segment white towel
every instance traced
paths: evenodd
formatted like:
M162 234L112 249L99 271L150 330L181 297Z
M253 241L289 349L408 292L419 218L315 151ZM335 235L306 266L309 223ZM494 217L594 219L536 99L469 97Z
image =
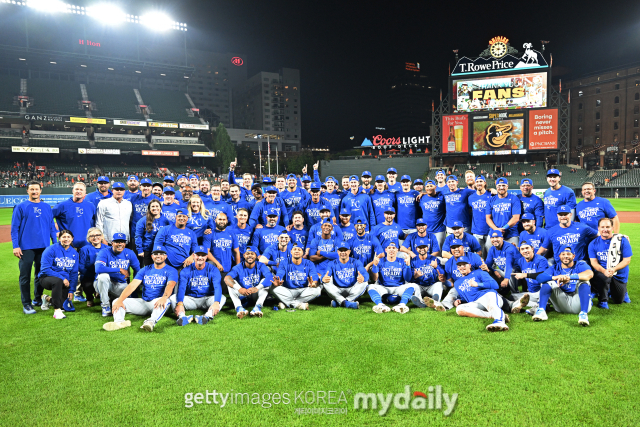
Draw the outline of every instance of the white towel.
M610 246L608 251L607 264L607 269L613 268L619 264L622 260L621 244L623 235L619 234L614 234L611 240Z

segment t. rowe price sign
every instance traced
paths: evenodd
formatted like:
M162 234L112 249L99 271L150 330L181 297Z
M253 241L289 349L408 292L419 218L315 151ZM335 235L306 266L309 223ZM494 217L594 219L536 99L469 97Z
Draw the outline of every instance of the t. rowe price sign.
M430 136L412 137L395 137L385 138L381 135L377 135L372 137L372 142L374 146L383 146L417 144L428 144Z

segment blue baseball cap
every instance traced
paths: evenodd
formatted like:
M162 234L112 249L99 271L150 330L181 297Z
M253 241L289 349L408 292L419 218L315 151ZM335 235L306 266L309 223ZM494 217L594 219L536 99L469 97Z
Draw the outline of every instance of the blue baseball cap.
M529 213L525 213L521 216L521 220L535 220L535 218L533 214Z
M363 224L367 225L366 224L361 218L357 218L359 219L356 219L355 224Z
M140 185L152 185L152 183L151 179L147 178L143 178L140 182Z
M451 180L458 181L458 180L457 176L453 175L449 175L447 178L447 180Z
M552 175L556 175L560 176L561 175L559 170L557 169L549 169L547 173L547 176Z
M384 176L382 175L378 175L375 177L375 181L378 182L385 182L386 180Z
M126 241L127 239L125 234L123 233L114 233L112 237L112 241Z
M528 246L533 246L529 240L527 239L522 239L524 240L520 241L519 246L520 247L527 245Z
M168 176L165 176L163 180L169 182L174 182L175 180L173 176L172 176L166 175Z
M390 246L394 246L394 247L398 248L398 246L395 241L389 241L385 247L385 248Z
M278 191L276 187L274 186L268 186L267 188L266 186L265 192L270 193L268 192L274 193L278 193Z
M351 210L349 208L345 207L343 207L340 211L339 215L351 215Z
M163 193L171 193L175 194L175 189L174 191L173 187L165 187L163 191Z
M262 190L261 184L257 182L254 182L251 187L252 190L257 188L261 190Z
M272 179L270 177L266 176L264 176L262 181L264 185L265 184L268 183L272 183Z
M165 246L161 245L155 245L153 248L152 253L166 253L167 252ZM206 249L205 252L206 253L207 253Z
M108 177L106 176L100 176L97 180L98 184L100 182L104 182L109 183L110 181Z
M458 258L456 264L470 264L470 263L469 259L465 256L460 256L462 257Z
M480 176L477 176L475 180L478 181L482 181L486 182L486 180L484 176L482 175L478 175Z
M431 180L427 180L426 182L425 180L425 185L434 185L434 186L436 185L435 181Z
M196 174L192 174L189 176L189 180L194 179L194 178L199 180L200 179L198 175Z
M508 185L508 181L507 178L501 177L496 180L496 185L502 185L500 184Z
M335 179L336 178L332 176L328 176L325 180L325 183L331 181L337 184L339 182Z
M449 228L464 228L464 226L462 222L460 221L455 221L451 224L453 225Z
M370 177L372 176L370 171L363 171L361 175L363 177Z
M397 170L395 168L391 167L392 168L388 168L387 173L387 174L392 173L393 173L397 174Z
M134 180L139 181L139 179L137 175L130 175L128 176L128 180L136 179Z
M208 250L204 247L205 246L199 245L194 252L194 253L198 254L202 253L204 254L208 254Z
M533 183L531 179L526 178L521 180L520 185L524 185L527 184L533 186Z
M321 189L321 185L319 183L313 182L312 184L311 182L310 189L312 191L319 191Z
M331 208L330 208L326 206L322 206L319 210L319 212L327 211L331 211Z
M176 216L179 215L183 215L187 216L188 214L188 213L187 209L183 208L180 208L176 210Z
M560 250L560 252L569 252L573 254L574 254L574 250L573 250L572 246L568 245L564 245Z
M499 230L493 230L489 233L489 237L503 237L503 235L501 231Z
M457 246L463 246L463 241L459 239L452 239L450 243L450 247Z
M409 181L409 182L411 181L411 177L408 175L403 175L401 178L401 182L404 181Z
M420 238L415 239L414 243L416 247L427 246L429 246L430 243L428 239L426 238L422 238L418 237Z
M177 180L182 179L180 178L185 178L186 180L186 176L181 174L177 176Z
M114 182L112 186L112 189L125 189L125 185L121 182Z
M279 212L277 208L272 208L268 210L267 209L266 216L279 216Z
M341 241L338 245L337 249L349 249L349 245L344 241Z
M328 223L329 224L333 226L333 224L331 220L331 218L324 218L323 220L322 218L321 224L323 224L323 225Z
M393 206L387 206L386 208L385 206L384 213L393 213L395 214L396 212Z
M309 175L306 174L302 177L301 181L305 182L307 181L311 181L311 179Z
M423 218L418 218L416 221L416 226L421 225L427 225L427 224L424 220Z
M569 206L565 205L562 205L557 209L557 213L571 213L571 209Z
M356 176L358 175L351 175L349 179L351 181L356 180L354 181L359 181L359 177Z
M445 171L441 169L442 170L438 170L436 173L436 175L441 174L446 175Z
M256 247L254 246L246 246L245 251L245 253L250 252L255 253L253 254L259 255L259 253Z
M291 173L287 175L287 179L296 179L296 175L292 173Z
M420 179L416 179L415 181L414 179L413 185L419 184L423 185L424 184L422 180Z
M67 299L65 299L62 306L63 310L67 312L75 312L76 310L71 300Z

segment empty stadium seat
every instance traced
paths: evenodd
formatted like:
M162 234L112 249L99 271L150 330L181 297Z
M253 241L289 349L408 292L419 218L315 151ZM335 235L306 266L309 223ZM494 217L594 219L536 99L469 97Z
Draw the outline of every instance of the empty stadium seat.
M95 84L86 84L88 99L93 102L95 110L91 113L96 117L103 117L124 119L145 120L144 116L137 112L136 106L139 104L132 87L111 85Z
M30 113L52 114L76 116L84 116L84 113L79 106L79 103L82 99L80 84L77 82L47 79L27 79L27 94L34 99L34 104L26 110Z
M158 89L148 89L142 88L140 93L145 105L150 106L151 112L149 115L151 120L156 121L167 121L174 122L193 123L197 124L201 123L199 119L195 117L189 117L187 111L191 106L183 92Z
M19 95L20 91L20 78L13 76L0 75L0 111L15 112L21 111L18 105L14 105L14 97Z

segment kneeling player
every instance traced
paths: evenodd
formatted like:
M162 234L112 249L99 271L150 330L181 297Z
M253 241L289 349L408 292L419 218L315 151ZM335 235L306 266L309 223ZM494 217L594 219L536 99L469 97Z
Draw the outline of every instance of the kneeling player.
M195 252L195 262L183 269L180 273L180 279L176 294L171 296L171 302L175 308L175 312L178 317L177 322L178 326L184 326L194 321L202 325L207 324L220 310L227 300L221 290L221 275L219 269L207 262L208 249L203 246L198 246ZM185 315L185 310L195 310L198 309L207 310L205 314L200 316Z
M109 332L131 326L131 321L125 321L126 312L142 316L152 314L144 323L141 328L147 331L153 331L155 325L163 316L170 305L169 298L178 280L178 271L165 263L167 256L164 246L155 246L152 252L153 265L146 266L137 273L132 281L122 292L119 298L113 302L112 307L114 321L104 324L103 328ZM131 294L142 283L142 298L128 298Z
M365 268L361 261L349 257L351 252L347 243L343 241L337 246L339 259L331 262L328 270L322 278L324 291L332 298L331 307L344 307L354 309L358 309L360 304L356 301L365 291L368 284L369 273Z
M272 281L274 287L272 293L282 302L278 305L282 309L289 307L304 310L308 310L309 306L308 302L320 296L322 286L319 282L319 278L314 263L303 258L304 250L294 242L291 251L291 261L287 263L282 263L278 268L276 275Z
M529 296L529 304L532 308L526 312L533 314L537 308L540 294L540 284L536 278L548 268L548 263L546 258L535 253L535 248L533 243L526 239L520 241L520 253L522 256L516 262L516 266L521 272L511 274L517 280L524 280L526 283L527 292L521 293L512 293L511 297L516 299L521 298L527 293ZM518 306L512 309L513 314L519 312L521 308Z
M595 275L587 263L581 260L574 262L575 255L571 246L564 246L559 253L560 263L549 268L537 277L538 282L542 283L540 293L539 306L533 317L533 321L545 321L548 317L545 309L549 299L551 299L554 309L561 313L579 314L578 323L583 326L589 326L588 313L592 309L591 291L589 281Z
M237 314L237 318L241 319L247 315L258 317L263 317L262 308L264 302L268 295L270 286L273 279L272 274L267 266L261 262L256 261L258 257L257 249L252 246L247 246L244 255L244 261L233 267L231 271L225 278L225 283L229 289L229 294L234 304ZM250 302L255 303L254 307L250 313L243 307Z
M409 257L402 259L397 258L398 250L398 244L394 241L389 241L385 249L386 257L381 259L379 258L374 259L374 263L377 267L378 272L376 282L368 286L368 292L372 300L376 304L372 310L377 313L385 313L391 310L388 306L382 303L382 297L385 295L393 295L400 296L400 303L393 307L393 310L401 314L407 313L409 309L406 304L412 296L421 297L420 289L416 284L410 283L413 277L413 273L409 263Z
M417 237L414 241L414 246L419 254L411 260L411 266L413 273L413 282L418 285L421 292L421 296L425 296L424 300L414 295L411 299L415 306L422 307L435 307L435 302L439 302L443 294L444 289L442 282L444 279L443 271L438 268L439 262L438 258L429 254L430 241L426 238ZM416 235L416 232L410 236Z

